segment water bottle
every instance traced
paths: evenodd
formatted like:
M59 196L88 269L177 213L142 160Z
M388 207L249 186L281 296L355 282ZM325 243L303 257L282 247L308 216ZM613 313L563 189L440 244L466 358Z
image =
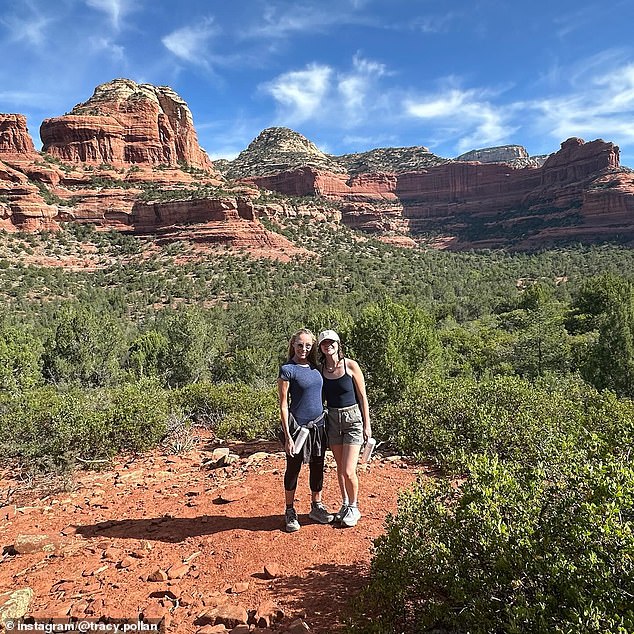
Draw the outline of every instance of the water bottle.
M374 448L376 444L376 440L372 437L367 440L365 445L361 459L362 462L367 463L370 459Z
M300 453L303 447L307 437L309 433L308 427L300 426L298 434L294 442L293 450L293 454L296 455Z

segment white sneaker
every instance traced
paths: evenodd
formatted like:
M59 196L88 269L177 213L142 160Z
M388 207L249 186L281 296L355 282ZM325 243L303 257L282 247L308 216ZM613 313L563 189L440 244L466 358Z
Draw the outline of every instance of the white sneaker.
M324 505L320 502L318 503L314 503L309 514L309 518L319 523L324 524L328 524L332 522L334 516L328 512Z
M337 523L341 522L342 519L346 513L348 509L348 505L347 503L343 503L340 509L335 513L333 521Z
M300 525L298 521L298 517L296 512L294 508L288 508L285 512L285 528L286 532L295 532L300 530Z
M362 516L357 506L347 506L347 512L342 516L341 522L342 526L349 527L354 527Z

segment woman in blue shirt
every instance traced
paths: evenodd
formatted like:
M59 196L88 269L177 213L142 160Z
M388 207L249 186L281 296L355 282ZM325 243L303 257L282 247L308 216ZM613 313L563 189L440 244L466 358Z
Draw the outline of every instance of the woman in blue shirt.
M306 329L300 329L292 337L289 343L288 361L281 366L278 381L278 389L281 423L287 462L284 480L286 509L285 514L285 528L287 532L297 531L300 527L297 514L294 507L295 492L302 464L309 464L309 480L311 492L311 510L308 516L315 521L326 524L333 520L333 515L328 513L321 500L323 484L325 451L327 447L322 391L323 380L321 373L316 366L316 339L312 332ZM294 445L301 428L308 428L308 435L296 454Z

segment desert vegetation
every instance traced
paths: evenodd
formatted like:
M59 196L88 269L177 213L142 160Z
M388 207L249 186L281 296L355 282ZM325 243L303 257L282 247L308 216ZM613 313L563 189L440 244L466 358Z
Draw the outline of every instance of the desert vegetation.
M163 439L177 426L205 425L221 438L272 437L278 421L274 384L290 333L302 326L335 328L366 373L376 436L397 451L434 465L439 477L423 479L400 499L398 514L387 519L385 534L375 544L372 581L357 602L352 632L634 632L634 474L631 466L634 414L634 251L617 246L576 246L529 254L490 252L447 253L425 249L402 250L349 231L297 220L276 228L318 255L281 263L218 250L204 259L179 260L191 247L184 242L162 251L150 240L71 225L56 234L4 234L0 243L0 432L4 446L3 459L22 469L56 471L99 465L118 452L142 451ZM87 252L95 259L90 271L37 266L32 256L79 257Z

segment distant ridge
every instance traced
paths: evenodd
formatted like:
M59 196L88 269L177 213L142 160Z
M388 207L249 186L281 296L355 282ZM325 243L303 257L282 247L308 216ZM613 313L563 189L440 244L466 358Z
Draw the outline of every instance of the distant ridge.
M316 145L299 133L284 127L272 127L264 130L232 161L215 161L216 166L229 178L242 178L252 176L267 176L300 167L309 166L335 173L342 173L346 172L332 157L319 150Z
M475 161L483 163L504 163L516 168L527 167L541 167L547 159L549 155L544 155L530 156L525 148L520 145L503 145L472 150L457 157L455 160L462 162L470 162Z
M272 127L264 130L232 161L215 161L215 165L227 178L243 178L255 176L267 176L304 167L310 167L334 173L355 175L364 173L416 171L448 162L448 159L436 156L423 146L417 146L401 148L379 148L360 153L355 153L337 156L324 153L312 142L301 134L286 127Z

